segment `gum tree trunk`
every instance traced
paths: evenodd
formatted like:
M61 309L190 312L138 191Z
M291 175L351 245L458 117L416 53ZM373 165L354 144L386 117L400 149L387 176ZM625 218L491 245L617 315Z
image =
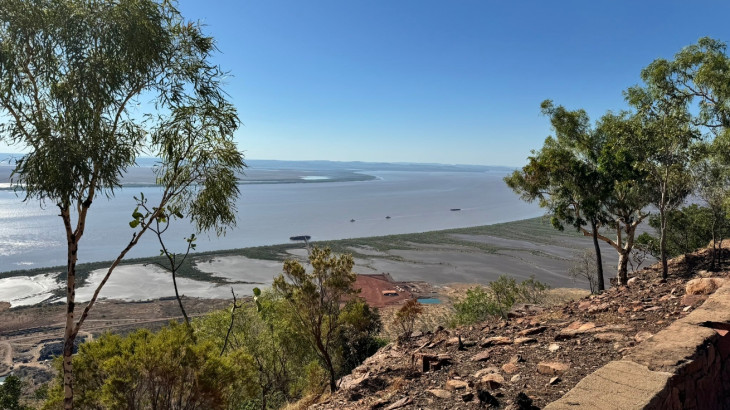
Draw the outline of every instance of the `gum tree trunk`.
M627 285L628 279L628 270L629 252L624 251L619 253L618 272L618 277L619 285L623 285L623 286Z
M661 225L660 252L660 256L662 264L662 280L666 281L668 277L668 266L666 246L667 239L667 235L666 233L667 229L666 224L667 226L666 215L662 213L661 218Z
M598 239L597 223L595 221L591 221L593 242L594 244L596 258L597 280L598 291L602 293L605 289L603 270L602 261L602 257Z
M75 300L75 272L78 255L77 256L79 235L71 230L70 212L68 207L61 207L61 215L66 229L67 237L67 304L65 325L62 363L64 390L64 409L73 409L73 389L72 358L74 343L76 335L74 318Z

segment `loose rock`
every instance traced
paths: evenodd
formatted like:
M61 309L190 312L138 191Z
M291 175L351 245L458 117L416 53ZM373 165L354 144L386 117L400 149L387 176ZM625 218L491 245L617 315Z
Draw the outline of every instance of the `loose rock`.
M492 374L488 374L481 379L483 385L490 390L494 390L500 388L505 382L504 377L499 374L495 373L490 373Z
M723 280L718 278L700 278L691 280L686 284L685 289L687 294L694 295L708 295L712 293L723 284Z
M490 357L490 355L488 351L484 351L475 355L470 359L473 361L479 362L481 361L485 361L489 359Z
M445 389L451 391L465 389L468 387L468 383L462 380L451 379L446 382Z
M451 392L448 391L443 389L430 389L426 391L436 397L444 399L450 399L452 396Z
M491 337L486 339L481 342L481 347L486 347L498 345L505 345L512 344L512 340L508 337L502 336L494 336L496 337Z
M558 375L563 373L569 369L570 365L560 362L540 362L537 366L538 373L548 375Z
M519 369L515 364L511 363L507 363L502 366L502 369L505 373L510 374L516 373Z

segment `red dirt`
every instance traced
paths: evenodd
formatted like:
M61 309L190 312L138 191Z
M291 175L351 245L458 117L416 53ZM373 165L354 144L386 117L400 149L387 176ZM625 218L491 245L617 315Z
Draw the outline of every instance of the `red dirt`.
M371 307L384 307L388 305L400 304L404 301L413 297L412 293L399 283L391 280L389 276L385 274L369 275L358 274L354 287L361 290L360 295ZM399 296L384 296L382 292L387 290L395 290Z

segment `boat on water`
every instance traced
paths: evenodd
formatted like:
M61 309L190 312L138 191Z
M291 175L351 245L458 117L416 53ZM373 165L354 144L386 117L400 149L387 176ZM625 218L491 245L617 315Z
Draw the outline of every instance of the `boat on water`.
M462 209L460 208L452 208L449 210L454 211L459 211Z
M355 219L351 219L350 222L355 222L356 220Z
M311 237L310 235L301 235L299 236L294 236L290 237L290 240L293 241L308 241L312 238Z

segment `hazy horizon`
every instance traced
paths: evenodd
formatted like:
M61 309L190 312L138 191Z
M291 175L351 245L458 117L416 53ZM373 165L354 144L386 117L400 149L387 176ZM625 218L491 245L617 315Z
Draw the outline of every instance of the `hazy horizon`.
M425 162L397 161L356 161L321 159L299 159L287 160L271 158L245 158L245 162L250 166L250 162L268 162L291 163L321 163L344 164L355 164L376 165L380 164L397 165L431 166L462 167L478 167L487 168L516 169L520 167L495 164L480 164ZM5 156L15 157L26 154L28 152L0 152L0 165L7 165L6 162L10 159ZM140 156L137 160L154 160L158 158L147 156Z
M540 114L540 103L547 98L570 109L585 109L593 121L609 110L628 109L621 91L641 82L640 71L657 58L672 58L678 51L706 36L730 42L730 30L724 18L730 13L730 3L703 0L690 3L677 1L509 2L407 0L394 2L353 0L348 2L279 0L258 2L180 0L178 6L185 18L202 24L204 33L213 37L219 50L212 60L228 73L223 87L238 111L243 126L234 134L239 148L247 157L291 161L315 160L489 165L523 167L532 149L538 149L552 132L549 120ZM0 152L10 150L1 142Z

